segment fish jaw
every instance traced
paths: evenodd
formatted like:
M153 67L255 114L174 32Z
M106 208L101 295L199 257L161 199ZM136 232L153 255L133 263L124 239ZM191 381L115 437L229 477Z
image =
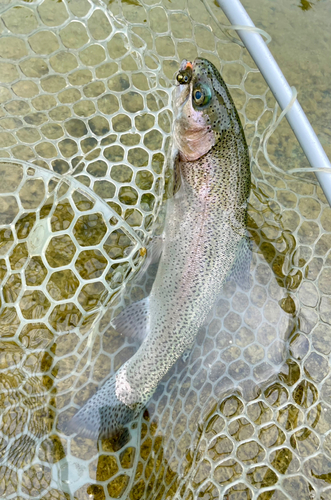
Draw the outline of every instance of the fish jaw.
M190 96L191 96L191 90L189 96L177 110L177 115L174 126L174 143L180 154L180 158L184 161L195 161L207 153L215 144L215 137L213 133L208 127L204 116L201 111L197 111L193 108Z
M215 143L215 137L213 132L207 124L203 111L199 111L194 108L192 102L192 88L191 79L185 84L177 85L174 91L173 100L173 109L175 110L174 133L173 139L175 147L179 152L180 156L183 161L194 161L208 152ZM189 72L194 66L189 61L183 60L180 67L180 72Z

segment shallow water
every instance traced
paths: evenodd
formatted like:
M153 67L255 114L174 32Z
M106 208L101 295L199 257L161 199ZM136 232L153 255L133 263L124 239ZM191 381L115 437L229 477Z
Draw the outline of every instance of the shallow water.
M0 493L4 498L83 499L125 498L242 499L331 499L329 355L331 351L330 282L331 211L318 185L301 180L274 172L260 153L254 122L258 118L257 134L261 134L271 119L271 111L259 118L261 106L273 107L272 97L249 99L245 109L245 129L255 160L248 226L254 245L250 291L246 293L229 281L188 356L180 360L163 381L147 410L119 438L99 442L65 434L64 424L108 376L136 351L138 344L122 337L108 325L113 309L97 324L95 313L104 311L109 297L85 283L101 276L115 293L130 265L140 263L139 240L133 251L128 234L113 234L120 214L145 242L159 192L151 180L164 175L164 138L169 132L169 117L166 112L168 89L164 83L162 105L158 106L141 72L137 71L126 99L116 92L126 90L129 81L103 60L102 42L85 47L87 30L77 28L74 38L66 27L40 43L37 26L46 25L48 34L66 19L66 13L83 20L88 16L89 2L47 2L42 4L36 17L4 14L3 37L8 27L17 35L17 18L24 26L21 38L27 35L30 63L20 42L0 46L1 56L11 58L3 73L2 156L34 163L62 175L68 171L92 191L62 193L62 202L49 198L57 183L24 184L17 199L20 214L31 214L15 224L16 246L7 230L1 234L1 278L3 282L1 314L1 360L2 454ZM329 154L330 80L329 29L322 38L317 31L330 23L330 2L316 2L310 11L302 11L295 2L249 2L247 9L257 24L273 35L272 49L290 83L297 87L300 100ZM161 10L146 12L135 2L122 2L125 18L142 24L135 29L153 48L143 25L145 17L161 38L156 46L166 76L171 76L178 63L163 57L172 50L170 39L163 35L166 23ZM308 164L284 120L269 141L269 157L283 170ZM245 102L244 91L239 88L243 70L242 61L252 64L235 44L220 44L217 51L223 60L240 62L223 65L223 76L230 85L239 111ZM29 261L27 249L31 252L30 233L36 212L41 221L51 214L51 231L64 240L48 246L43 262L37 254ZM172 9L183 6L165 1L180 56L194 57L194 45L178 39L191 36L188 22ZM198 22L210 22L199 2L188 2L199 50L212 60L209 35ZM144 296L150 288L156 268L152 266L142 283L128 285L125 296L115 302L117 309ZM127 74L136 70L135 59L126 55L125 28L112 47ZM94 222L93 191L107 202L113 211L103 226ZM109 26L99 12L88 25L88 35L99 41L109 36ZM249 73L244 90L263 97L264 87L257 74ZM3 224L8 225L16 209L6 198ZM81 255L71 266L70 237ZM103 274L108 258L114 267L108 275ZM24 84L15 81L16 62ZM115 94L123 107L118 120ZM42 300L35 295L36 284L42 286ZM59 56L57 45L71 49ZM118 14L117 2L109 3L113 13ZM137 130L131 129L125 116L130 116ZM111 128L104 118L111 114ZM5 191L15 190L15 181ZM15 167L11 167L11 178L15 178ZM28 323L21 332L20 321ZM145 91L143 104L138 96ZM86 246L100 244L97 250Z
M331 102L330 84L331 72L331 54L329 49L331 42L331 6L328 0L313 1L309 10L305 11L300 8L300 0L281 1L275 2L271 0L256 1L252 0L247 1L243 0L243 5L258 27L266 30L272 37L270 49L291 86L295 86L298 92L298 99L306 114L327 154L331 159L331 143L330 124ZM281 159L288 162L290 156L295 155L294 142L290 140L290 146L286 144L290 137L288 126L285 119L279 129L279 154Z

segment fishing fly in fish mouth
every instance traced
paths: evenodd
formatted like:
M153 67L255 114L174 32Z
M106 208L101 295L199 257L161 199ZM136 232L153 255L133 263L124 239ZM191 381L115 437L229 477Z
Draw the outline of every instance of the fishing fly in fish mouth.
M104 385L69 422L69 430L94 438L111 436L136 417L155 391L162 378L187 349L191 348L200 327L204 322L226 280L231 276L243 284L249 269L251 247L246 234L247 201L250 188L250 174L248 149L240 120L234 104L226 85L215 66L206 59L198 58L192 63L183 59L176 77L173 105L175 116L173 131L174 163L180 177L180 187L168 203L166 221L162 245L157 245L161 254L156 278L149 296L125 309L114 321L115 328L123 335L131 335L133 325L136 336L143 340L138 350Z

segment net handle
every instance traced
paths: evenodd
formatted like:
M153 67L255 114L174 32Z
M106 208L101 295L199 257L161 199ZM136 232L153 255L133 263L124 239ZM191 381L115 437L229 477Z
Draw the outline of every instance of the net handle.
M270 88L281 109L284 110L288 105L292 98L292 90L278 65L260 34L251 30L239 29L239 25L242 27L255 28L254 24L239 0L217 0L219 5L232 25L237 25L235 27L238 34ZM325 195L331 207L331 164L318 138L297 99L285 115L304 152L312 168L317 169L316 176ZM330 168L330 173L321 170Z

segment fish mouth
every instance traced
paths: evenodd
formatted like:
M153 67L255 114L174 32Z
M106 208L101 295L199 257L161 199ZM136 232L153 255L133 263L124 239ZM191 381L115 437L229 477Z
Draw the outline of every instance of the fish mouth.
M190 85L179 85L175 87L173 95L173 106L175 117L177 117L180 113L183 107L187 102L190 98L191 92Z
M185 59L183 60L182 61L180 67L180 71L184 71L189 68L192 70L193 65L192 62Z

